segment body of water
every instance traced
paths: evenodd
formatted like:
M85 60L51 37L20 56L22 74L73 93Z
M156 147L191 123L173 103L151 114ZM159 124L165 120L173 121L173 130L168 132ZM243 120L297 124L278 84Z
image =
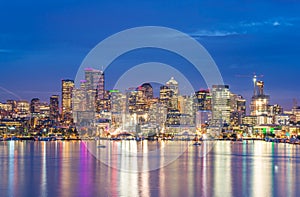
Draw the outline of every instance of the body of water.
M201 157L201 148L191 146L175 160L164 167L149 171L135 172L122 171L104 163L89 152L85 143L80 141L32 142L10 141L12 142L0 142L0 196L103 196L208 196L299 196L297 190L300 184L300 146L295 145L270 143L259 141L246 143L216 142L206 156ZM133 147L137 150L150 149L154 147L160 147L166 143L172 143L175 153L178 142L116 141L109 141L110 160L120 166L124 163L129 166L134 157L124 157L121 150L125 147ZM151 161L152 157L147 157L147 162L141 165L148 165ZM163 154L159 160L165 159Z

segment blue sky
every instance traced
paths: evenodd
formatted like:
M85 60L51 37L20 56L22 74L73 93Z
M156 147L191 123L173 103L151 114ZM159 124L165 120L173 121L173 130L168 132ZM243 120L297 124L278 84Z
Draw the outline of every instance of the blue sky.
M170 27L191 35L203 45L215 60L223 76L225 83L229 84L233 92L241 94L249 99L252 92L251 78L238 78L237 75L250 75L255 72L259 74L263 74L267 93L271 94L271 102L282 104L286 109L291 107L293 98L300 99L298 74L300 70L299 60L300 48L300 3L295 0L275 0L271 1L249 0L235 0L219 1L207 0L201 1L187 0L183 1L173 0L157 0L145 1L137 0L123 1L119 0L111 1L86 1L72 0L52 1L48 0L42 1L2 0L0 4L0 66L1 70L0 85L0 98L3 102L7 97L15 98L9 91L22 98L27 99L38 97L45 101L53 94L60 92L61 79L67 78L74 79L78 68L86 55L94 46L107 37L122 30L133 27L153 25ZM129 67L136 63L153 60L166 62L172 65L178 63L177 58L160 51L146 50L122 56L114 63L116 68L121 64ZM118 69L112 69L107 75L107 88L111 88L109 78L114 76Z

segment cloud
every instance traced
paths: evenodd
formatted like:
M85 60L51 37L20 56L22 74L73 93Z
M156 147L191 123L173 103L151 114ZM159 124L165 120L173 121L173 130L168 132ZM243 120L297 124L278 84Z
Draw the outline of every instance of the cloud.
M196 38L201 37L223 37L235 35L236 35L240 34L234 31L230 32L232 31L221 31L217 30L215 31L203 30L199 30L193 33L190 33L191 36Z
M243 27L247 28L256 27L273 26L273 27L284 26L293 26L294 24L295 18L271 18L273 19L269 19L262 21L246 21L240 22L240 26Z
M11 53L12 51L13 50L5 49L0 49L0 53Z

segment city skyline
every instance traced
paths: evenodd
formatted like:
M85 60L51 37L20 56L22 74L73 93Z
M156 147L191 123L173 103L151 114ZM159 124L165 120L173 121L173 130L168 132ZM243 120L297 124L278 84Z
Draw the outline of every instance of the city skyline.
M286 110L293 106L293 98L300 98L298 90L297 73L299 69L299 38L300 18L297 13L300 3L295 1L271 1L263 2L257 1L251 2L231 1L226 3L206 1L191 1L186 2L174 1L153 1L146 3L131 1L126 5L121 1L111 2L99 1L85 2L61 2L60 4L47 1L43 2L2 2L0 18L3 28L0 33L0 64L3 74L0 83L0 87L4 88L16 95L27 100L39 96L45 102L51 95L60 93L60 79L73 79L80 64L86 55L96 44L112 34L128 28L147 25L165 26L177 29L192 36L204 46L215 60L223 76L225 83L230 85L232 90L241 94L250 101L252 94L250 79L236 77L241 75L263 74L266 85L266 94L273 95L270 102L282 104ZM108 83L114 76L121 65L127 68L134 65L150 61L163 62L177 68L185 68L187 63L177 57L164 51L145 50L135 51L118 58L107 72L107 89L111 89L113 84ZM1 100L11 94L1 89ZM206 85L195 85L201 88ZM196 84L198 79L193 78ZM125 15L129 18L121 17Z

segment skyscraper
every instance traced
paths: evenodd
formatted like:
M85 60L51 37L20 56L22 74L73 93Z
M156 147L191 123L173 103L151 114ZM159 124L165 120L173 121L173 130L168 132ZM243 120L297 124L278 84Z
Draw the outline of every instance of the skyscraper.
M257 116L268 115L268 109L270 98L270 96L264 94L264 82L262 81L256 81L255 84L254 91L254 95L252 96L251 107L251 115L253 116Z
M33 116L38 115L36 114L40 113L40 99L38 98L33 98L31 101L30 107L30 111L32 115Z
M70 123L72 119L72 94L74 87L74 82L73 80L65 79L67 80L62 80L62 117L65 122L66 123Z
M217 122L220 121L222 121L222 123L226 123L229 124L230 122L230 95L229 86L227 85L213 85L212 90L212 119Z
M96 69L90 68L86 68L85 71L86 89L89 90L95 90L96 98L97 99L99 100L104 98L104 72Z
M150 83L145 83L141 85L142 89L143 92L147 100L148 100L153 98L153 89Z
M175 77L171 77L171 78L167 83L166 81L166 86L170 88L173 92L175 97L177 97L179 94L178 82L173 78Z
M211 102L211 98L212 100L211 94L209 90L202 90L195 92L195 102L196 110L205 111L210 111L212 109Z
M54 123L58 122L59 118L59 96L57 95L52 95L50 98L50 121L51 119Z
M231 93L231 99L230 103L231 113L230 121L232 126L237 126L241 124L242 124L242 119L246 114L246 100L240 95L238 95Z

